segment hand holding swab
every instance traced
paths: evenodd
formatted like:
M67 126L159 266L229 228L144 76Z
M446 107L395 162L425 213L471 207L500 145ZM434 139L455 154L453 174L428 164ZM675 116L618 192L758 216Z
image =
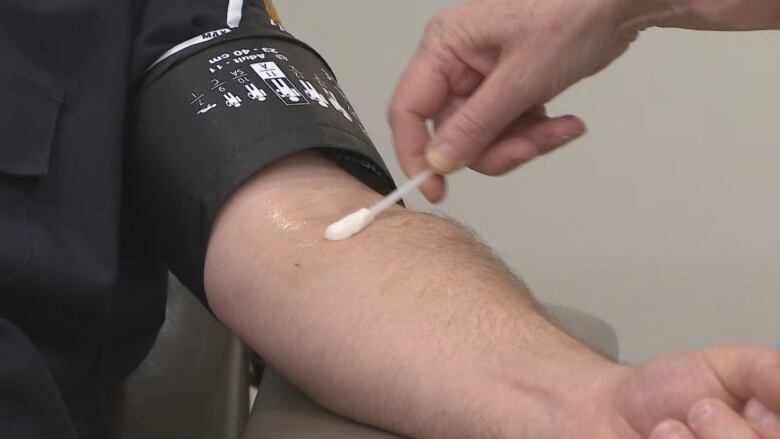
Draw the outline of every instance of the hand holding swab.
M426 170L415 177L403 185L395 191L370 208L361 209L347 216L328 227L325 233L325 238L332 241L345 240L353 236L361 231L371 224L378 215L395 204L412 191L416 189L425 181L435 175L432 170Z

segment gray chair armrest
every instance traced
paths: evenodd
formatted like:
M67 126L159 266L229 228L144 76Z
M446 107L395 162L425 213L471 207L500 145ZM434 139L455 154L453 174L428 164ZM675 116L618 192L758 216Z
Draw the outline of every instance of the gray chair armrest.
M298 390L274 370L267 369L264 374L260 388L243 439L398 439L398 436L352 422L330 412L315 403ZM546 307L552 318L573 335L613 359L618 357L618 341L615 331L607 324L594 317L571 309L555 306Z
M246 439L396 439L398 436L356 423L334 414L315 403L296 388L274 370L267 368L264 373L258 394L253 407L244 437Z
M249 410L248 397L248 359L242 344L214 319L180 283L171 277L168 291L167 318L149 355L133 374L118 388L113 403L113 439L181 439L204 438L238 438L243 430Z
M545 304L549 316L554 321L569 334L586 344L594 350L615 361L619 360L619 342L618 337L614 329L608 323L593 316L570 308L555 305Z

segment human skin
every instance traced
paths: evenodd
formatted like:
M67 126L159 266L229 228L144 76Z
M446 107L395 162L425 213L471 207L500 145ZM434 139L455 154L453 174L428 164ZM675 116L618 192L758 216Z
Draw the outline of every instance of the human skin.
M486 175L502 175L535 158L561 147L585 133L585 124L575 116L547 117L544 105L567 88L605 68L626 51L642 30L655 26L728 31L780 29L780 2L772 0L475 0L469 3L443 11L431 20L418 49L400 81L391 104L389 115L399 160L405 173L411 177L429 167L444 176L467 166ZM424 184L421 191L433 202L441 201L445 190L445 178L440 176ZM432 138L425 123L429 120L435 121L436 133Z
M749 400L772 408L770 421L754 420L749 413L739 420L766 426L763 439L776 439L780 401L780 350L762 347L736 345L662 358L634 369L607 360L550 323L527 289L509 270L469 233L449 220L396 207L381 215L371 227L347 241L326 242L323 232L331 222L378 200L379 196L317 153L298 153L269 167L242 186L224 206L214 226L208 248L205 277L208 300L218 318L267 361L318 402L344 416L410 437L421 439L583 439L645 439L674 420L685 423L691 410L709 401L719 402L720 414L741 411ZM717 435L698 435L702 439L727 439Z

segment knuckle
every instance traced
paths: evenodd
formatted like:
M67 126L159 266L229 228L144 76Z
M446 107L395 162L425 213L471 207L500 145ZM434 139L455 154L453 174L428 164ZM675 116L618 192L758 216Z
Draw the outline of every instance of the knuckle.
M438 13L429 21L424 34L429 37L443 37L451 34L457 19L455 9L447 9Z
M422 49L431 54L438 59L445 59L449 60L454 52L453 48L461 47L468 44L471 40L468 35L467 28L467 24L463 19L463 14L460 8L452 8L443 11L434 16L428 23L425 31L422 45Z

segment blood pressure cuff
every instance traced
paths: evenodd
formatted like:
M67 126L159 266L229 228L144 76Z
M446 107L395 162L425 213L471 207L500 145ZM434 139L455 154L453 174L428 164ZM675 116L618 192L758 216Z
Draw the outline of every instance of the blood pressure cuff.
M129 152L128 187L151 228L161 254L173 273L207 306L203 281L205 255L211 227L221 207L235 189L254 174L281 158L302 150L317 149L382 195L394 190L394 184L382 160L324 60L312 49L283 32L271 30L261 35L256 30L249 34L231 33L226 37L185 51L154 66L135 95L132 114L132 140Z

